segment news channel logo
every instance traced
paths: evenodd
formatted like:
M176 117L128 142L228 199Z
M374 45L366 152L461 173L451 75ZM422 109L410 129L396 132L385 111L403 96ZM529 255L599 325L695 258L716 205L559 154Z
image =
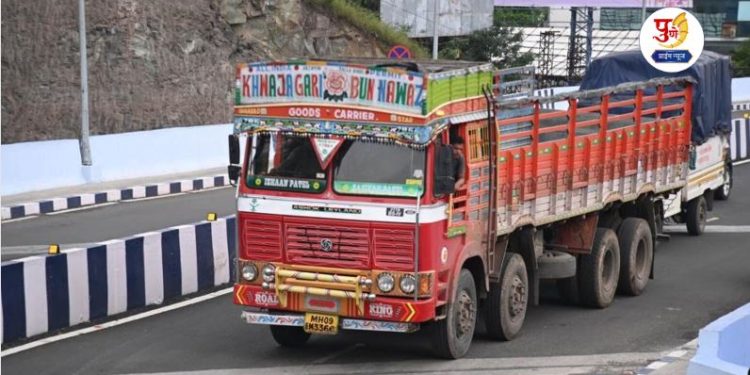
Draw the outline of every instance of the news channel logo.
M640 46L643 56L652 66L661 71L673 73L680 72L692 66L702 53L704 45L704 36L702 27L696 17L686 10L679 8L663 8L653 13L642 25L640 33Z

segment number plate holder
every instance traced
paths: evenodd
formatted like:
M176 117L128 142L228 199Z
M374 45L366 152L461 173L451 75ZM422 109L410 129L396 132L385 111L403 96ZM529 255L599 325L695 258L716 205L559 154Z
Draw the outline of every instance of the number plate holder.
M304 331L313 334L317 334L334 335L338 333L339 324L339 317L335 315L312 313L305 313L304 326Z

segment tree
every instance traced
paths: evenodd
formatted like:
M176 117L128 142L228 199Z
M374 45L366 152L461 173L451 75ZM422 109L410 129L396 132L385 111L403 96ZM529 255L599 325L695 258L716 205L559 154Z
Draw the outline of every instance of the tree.
M504 7L495 7L493 14L493 24L497 26L516 27L537 27L544 26L548 20L549 12L549 8L530 8L524 7L518 8Z
M531 52L520 53L523 36L522 31L516 31L512 28L500 26L493 26L486 29L476 31L467 36L454 38L445 44L441 52L442 58L476 61L492 61L496 68L505 68L530 64L535 59Z
M750 39L743 42L733 51L732 60L734 71L734 75L738 77L750 76Z

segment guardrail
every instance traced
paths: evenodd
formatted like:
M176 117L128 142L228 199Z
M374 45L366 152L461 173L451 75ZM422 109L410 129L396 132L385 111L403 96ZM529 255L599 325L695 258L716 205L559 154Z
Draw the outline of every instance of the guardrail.
M162 304L180 297L226 284L233 280L235 271L231 261L236 257L236 219L231 216L214 221L174 227L157 232L144 233L132 237L104 242L92 247L68 250L58 255L38 256L3 262L1 268L2 342L5 343L54 331L93 321L143 307Z

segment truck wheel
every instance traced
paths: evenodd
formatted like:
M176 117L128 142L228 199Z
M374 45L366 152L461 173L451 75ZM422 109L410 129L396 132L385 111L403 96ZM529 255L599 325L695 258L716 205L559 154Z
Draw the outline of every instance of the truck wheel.
M704 231L706 223L707 209L707 204L705 199L702 195L688 202L687 207L687 211L685 220L686 222L688 233L695 236L701 235Z
M289 347L303 347L310 337L310 334L304 331L303 327L289 326L271 325L270 327L271 333L274 339L280 346Z
M653 260L653 248L652 235L648 223L644 220L640 218L630 217L625 220L618 230L618 235L620 251L620 273L618 285L618 292L633 296L641 295L648 282L651 269L651 264Z
M616 291L620 268L620 257L617 237L613 230L606 228L598 228L595 237L591 253L581 257L579 271L577 276L579 296L582 304L590 307L605 308L612 303Z
M523 325L528 304L528 296L529 292L527 271L523 258L517 253L507 253L510 255L503 266L501 284L493 283L491 286L486 307L486 325L488 334L491 338L506 341L511 340L517 336Z
M466 269L462 269L460 273L454 301L449 304L446 318L436 322L433 327L433 345L436 355L443 358L452 359L463 357L469 349L475 329L477 312L477 300L476 289L473 277L470 271Z
M732 170L731 166L727 165L724 167L723 178L723 185L714 191L714 195L715 199L722 200L728 200L731 192L732 184Z

